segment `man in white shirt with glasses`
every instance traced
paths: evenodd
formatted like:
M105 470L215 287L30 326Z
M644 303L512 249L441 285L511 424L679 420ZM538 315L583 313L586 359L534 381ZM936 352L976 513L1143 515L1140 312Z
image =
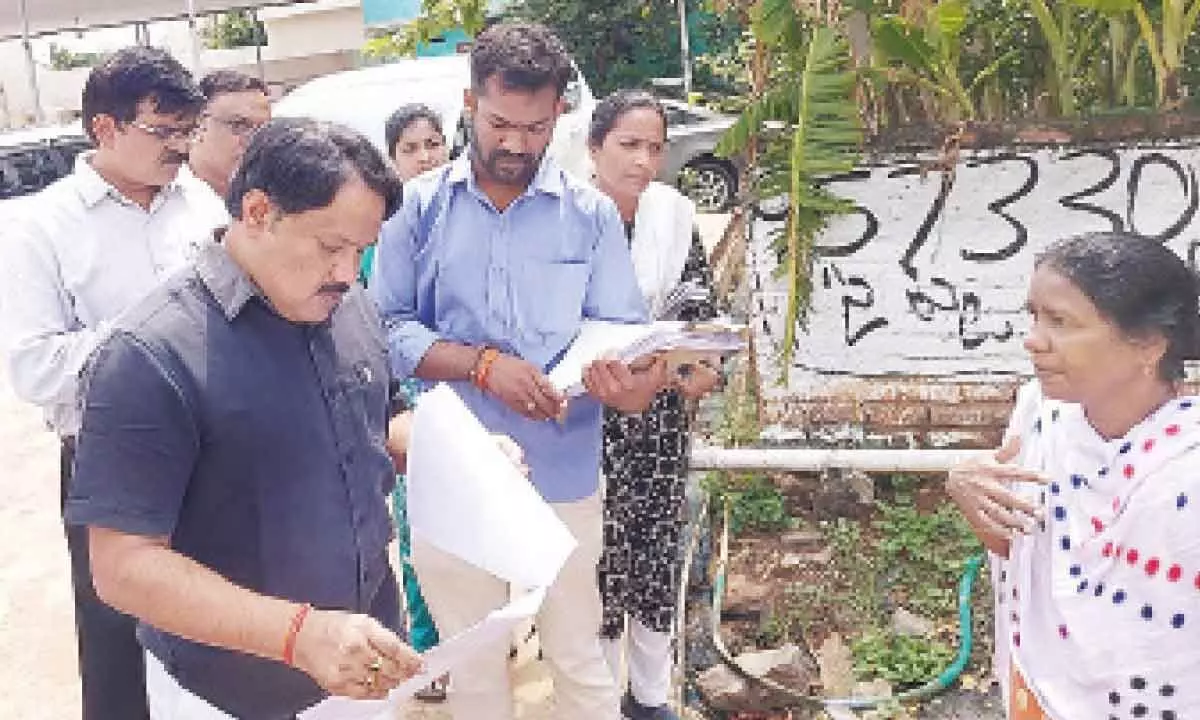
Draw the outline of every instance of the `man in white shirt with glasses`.
M199 193L177 181L206 100L186 69L163 50L135 46L115 52L91 71L82 95L83 126L96 148L78 157L73 173L25 200L0 231L0 336L11 384L19 397L42 408L48 424L62 439L61 474L64 497L71 479L75 437L79 429L79 372L90 353L108 334L116 318L186 262L190 248L198 246L212 229L198 209ZM135 621L103 604L92 589L86 527L68 527L66 532L72 568L83 697L82 720L142 720L148 717L144 684L143 653L135 637Z

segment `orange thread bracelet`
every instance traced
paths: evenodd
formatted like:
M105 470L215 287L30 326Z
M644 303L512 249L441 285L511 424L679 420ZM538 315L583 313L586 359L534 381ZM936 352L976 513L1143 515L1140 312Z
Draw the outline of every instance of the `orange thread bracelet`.
M295 647L298 635L304 623L306 618L312 609L311 604L303 604L296 611L291 620L284 642L282 658L285 664L289 666L294 666L294 659Z
M477 388L487 391L487 380L491 367L499 356L499 350L491 347L486 347L481 354L480 358L473 373L473 381Z

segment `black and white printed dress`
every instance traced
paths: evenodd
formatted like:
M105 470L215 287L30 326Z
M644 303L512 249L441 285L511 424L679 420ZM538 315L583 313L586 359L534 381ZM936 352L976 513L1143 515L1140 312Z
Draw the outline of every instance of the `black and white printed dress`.
M685 399L676 389L659 393L646 413L631 415L605 410L602 468L606 482L604 522L604 545L599 565L599 582L603 605L602 638L615 639L623 636L626 614L636 618L651 631L668 632L672 626L679 581L679 546L683 525L690 419ZM680 281L696 280L709 291L707 299L690 303L679 315L681 320L708 320L716 315L711 274L699 233L695 231ZM633 225L628 224L627 235L632 238Z

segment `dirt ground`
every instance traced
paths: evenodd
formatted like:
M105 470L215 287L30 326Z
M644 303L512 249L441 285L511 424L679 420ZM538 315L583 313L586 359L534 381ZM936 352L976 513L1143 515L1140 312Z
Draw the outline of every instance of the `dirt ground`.
M0 373L0 659L0 717L24 720L63 720L79 717L79 685L77 676L71 592L65 542L59 519L58 445L55 437L42 429L38 413L16 399Z
M0 369L0 720L68 720L79 717L80 687L77 674L72 605L66 549L59 518L58 446L55 436L44 430L38 413L15 398ZM536 660L536 647L524 646L514 667L518 718L522 720L542 720L548 717L550 682L543 667ZM403 715L412 720L448 720L449 716L440 706L415 703Z

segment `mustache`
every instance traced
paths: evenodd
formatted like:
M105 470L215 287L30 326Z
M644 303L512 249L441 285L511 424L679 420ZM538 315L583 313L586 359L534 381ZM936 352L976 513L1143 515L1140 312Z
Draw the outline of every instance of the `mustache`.
M500 160L518 160L526 164L531 164L533 161L533 156L529 154L519 153L514 153L504 150L495 150L490 155L489 161L493 163Z
M341 282L336 282L334 283L327 283L320 286L319 290L319 294L332 294L343 295L349 291L351 286L347 283Z

